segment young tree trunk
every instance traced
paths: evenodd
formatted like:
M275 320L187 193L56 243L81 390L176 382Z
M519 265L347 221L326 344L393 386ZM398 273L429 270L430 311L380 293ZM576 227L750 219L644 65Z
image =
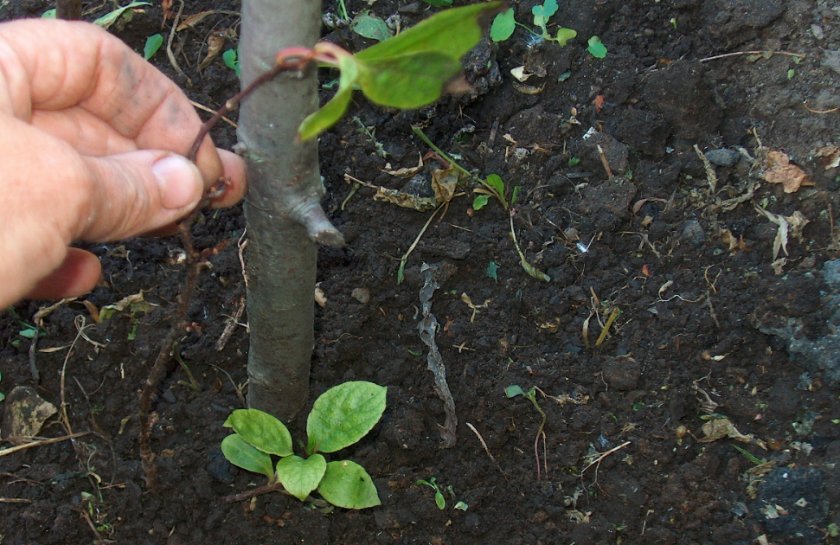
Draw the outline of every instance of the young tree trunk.
M297 127L306 115L318 107L317 82L314 67L305 75L284 74L257 89L241 104L238 137L245 148L249 185L245 206L249 243L246 254L246 273L248 277L247 309L250 331L248 404L288 421L304 406L308 394L310 361L314 339L314 296L317 244L343 245L343 237L329 222L318 202L324 191L318 165L317 142L296 142ZM243 0L239 52L242 86L271 68L277 51L290 46L313 46L320 37L321 0Z

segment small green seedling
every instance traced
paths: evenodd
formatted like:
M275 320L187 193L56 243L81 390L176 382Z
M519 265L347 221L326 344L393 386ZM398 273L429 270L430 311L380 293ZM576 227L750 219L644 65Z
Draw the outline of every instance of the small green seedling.
M144 47L144 59L149 60L155 55L162 45L164 41L162 34L158 33L147 37Z
M444 490L436 481L436 477L433 476L427 480L421 479L416 481L416 484L431 488L434 492L434 500L436 505L439 510L445 510L447 504L444 492L449 495L452 499L455 499L455 493L452 485L447 485ZM467 503L463 501L458 501L453 505L453 509L463 511L467 511L469 507Z
M496 198L506 212L508 212L510 233L515 248L520 259L520 266L531 276L541 281L550 282L550 277L534 266L528 261L518 242L513 225L513 216L515 212L513 205L517 202L520 190L519 186L514 186L509 193L501 176L494 173L482 178L468 171L432 142L424 132L418 126L413 126L412 129L415 135L419 138L455 169L466 177L476 182L481 186L473 190L477 195L474 199L472 205L473 210L480 210L489 203L491 197Z
M269 483L278 483L290 494L303 501L315 490L330 504L347 509L362 509L381 505L377 491L369 475L361 465L349 460L329 461L320 453L332 453L354 444L367 434L381 418L386 405L386 388L370 382L355 381L344 383L327 390L316 400L308 417L306 426L308 439L304 457L293 454L291 435L285 425L270 414L254 409L242 409L234 411L223 424L235 431L221 442L221 450L227 460L237 467L267 476ZM276 456L280 459L275 466L271 456Z
M229 68L234 71L238 78L240 74L240 66L236 49L230 48L223 52L222 57L223 63Z
M434 491L434 500L436 505L439 510L444 510L446 507L446 500L444 495L436 481L436 477L431 477L430 479L426 480L421 479L416 481L416 484L426 486L430 488Z
M547 419L547 416L537 401L536 394L538 390L535 386L526 391L519 385L513 384L506 387L504 391L507 398L523 397L529 400L540 415L541 419L534 441L534 451L536 463L536 468L537 480L541 479L541 465L547 473L546 440L546 435L544 430ZM540 439L542 439L543 446L542 465L540 462L539 445Z
M453 4L453 0L422 0L431 6L438 7L451 7Z
M557 0L544 0L543 4L538 4L532 8L533 22L538 31L532 29L525 25L518 23L515 19L515 13L512 7L495 17L490 29L490 36L492 41L497 42L507 41L513 34L516 26L522 27L539 40L552 41L564 46L578 35L572 28L560 27L554 36L548 31L548 25L551 18L558 10Z

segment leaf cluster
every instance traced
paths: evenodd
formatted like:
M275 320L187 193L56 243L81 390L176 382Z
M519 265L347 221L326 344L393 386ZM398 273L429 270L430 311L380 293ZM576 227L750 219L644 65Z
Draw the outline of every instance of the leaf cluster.
M490 29L491 40L495 42L502 42L508 40L513 34L517 26L521 26L538 39L557 43L561 46L566 46L569 42L577 37L577 32L573 29L561 26L553 35L548 28L550 20L557 12L559 8L557 0L544 0L542 4L534 5L531 11L535 30L516 21L514 8L511 8L497 15L492 22ZM588 41L587 51L596 58L604 58L607 53L607 49L597 36L592 36Z
M349 509L362 509L380 505L380 499L371 478L362 466L350 460L329 461L320 453L333 453L356 443L370 431L380 419L386 406L386 388L370 382L355 381L343 383L328 390L316 400L307 419L307 444L305 457L294 454L291 435L283 423L268 413L255 409L234 410L223 425L235 431L222 440L221 449L226 459L237 467L266 476L270 483L279 482L287 492L303 501L315 490L330 504ZM275 465L271 456L280 457Z
M479 20L483 14L499 9L502 2L490 2L446 10L436 14L394 37L386 39L356 54L346 53L327 65L340 70L339 87L336 95L319 110L305 119L299 128L299 137L303 140L314 138L338 121L347 110L354 90L360 90L372 102L381 106L403 109L419 108L437 100L445 90L446 84L461 71L461 57L479 42L482 30Z

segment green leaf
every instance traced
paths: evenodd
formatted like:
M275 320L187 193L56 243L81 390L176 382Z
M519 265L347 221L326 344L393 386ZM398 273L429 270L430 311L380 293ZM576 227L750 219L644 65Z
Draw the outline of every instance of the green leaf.
M383 19L366 13L363 13L356 16L350 26L351 30L362 37L375 40L380 42L391 37L392 33L390 29Z
M336 386L323 393L315 402L307 420L308 452L334 452L353 444L366 435L377 423L385 410L387 388L366 381L351 381Z
M514 384L505 387L504 391L507 398L511 398L519 396L525 396L525 393L521 386Z
M516 26L515 19L515 12L513 8L510 8L499 14L494 18L490 28L490 37L493 42L502 42L507 40L513 35Z
M482 33L479 19L483 14L498 10L503 4L497 1L450 9L438 13L394 37L364 50L355 55L358 60L369 60L393 57L418 52L437 52L458 59L478 43Z
M18 333L19 336L29 339L33 339L38 332L38 329L34 327L27 327L27 328L20 330Z
M49 9L42 13L41 18L50 19L54 19L57 17L56 13L58 12L57 11L54 7L53 9Z
M371 478L363 467L349 460L328 462L326 472L317 490L324 499L335 506L350 509L362 509L382 505Z
M272 415L257 409L240 409L232 412L224 423L225 427L233 428L242 439L257 449L263 452L280 456L288 456L292 454L292 440L289 432L285 425Z
M472 206L473 210L477 211L481 209L488 204L489 200L489 195L482 194L476 196L473 201Z
M537 5L532 8L532 14L534 17L534 24L545 30L550 18L558 11L558 5L556 0L546 0L542 5Z
M151 59L160 48L164 42L162 34L158 33L147 37L144 47L144 59L148 60Z
M497 174L491 174L486 177L485 184L491 188L504 200L505 194L505 186L504 182L501 177Z
M588 43L587 51L593 56L597 58L602 59L606 57L607 53L607 49L601 41L598 36L593 36L589 38Z
M353 90L351 86L339 89L335 96L316 112L306 117L298 128L298 135L301 141L309 140L317 136L328 129L341 119L348 107L351 99Z
M359 74L358 83L366 97L375 104L402 109L418 108L430 104L439 98L447 81L459 73L462 68L458 60L438 52L422 51L398 56L368 60L359 59Z
M561 46L566 46L569 41L573 39L577 36L577 32L573 29L562 27L557 31L556 38L557 43Z
M245 470L266 475L272 482L274 479L274 469L270 456L267 454L258 450L247 442L239 434L231 434L223 439L221 445L221 449L224 456L230 463Z
M453 2L453 0L424 0L426 3L432 5L430 6L439 7L447 7L452 6Z
M237 76L241 75L240 74L240 67L237 50L233 48L229 48L223 52L222 59L225 65L229 68L234 71Z
M277 462L276 473L278 479L286 490L301 501L305 500L311 492L317 488L325 474L327 466L325 458L319 454L314 454L307 459L294 455L283 458Z
M96 19L93 23L103 28L107 29L112 25L128 10L142 6L150 5L150 2L144 2L134 1L127 5L116 9L103 16Z
M444 495L438 489L434 495L435 504L439 510L444 510L446 507L446 501Z
M493 260L489 261L485 271L486 276L494 280L494 281L498 281L498 274L497 272L499 267L497 263Z

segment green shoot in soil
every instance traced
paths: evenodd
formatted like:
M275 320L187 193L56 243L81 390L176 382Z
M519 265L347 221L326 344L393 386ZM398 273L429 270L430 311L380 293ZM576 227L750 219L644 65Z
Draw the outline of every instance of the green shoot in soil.
M482 209L487 205L491 197L495 198L509 215L510 223L510 235L520 260L520 265L529 275L536 279L547 282L551 280L549 276L531 264L527 259L518 242L513 225L513 217L516 211L513 207L518 197L519 186L514 187L509 193L503 180L498 174L493 173L484 178L475 175L457 163L452 157L436 146L418 126L412 126L413 133L454 168L481 186L473 190L477 195L474 199L472 207L475 211Z
M426 480L421 479L416 481L416 484L426 486L430 488L434 491L434 498L436 506L440 510L444 510L446 507L446 500L444 495L436 481L436 477L432 476L430 479Z
M541 417L541 421L538 427L534 442L534 451L536 463L536 468L537 480L541 480L541 464L547 473L546 440L546 435L544 430L547 419L547 416L537 401L536 397L537 387L532 387L526 391L522 389L519 385L513 384L505 387L505 394L508 399L521 396L529 400ZM539 444L541 438L542 439L543 447L542 465L540 462Z
M332 453L354 444L367 434L381 418L386 405L386 388L369 382L357 381L344 383L328 390L316 400L307 420L308 441L304 457L294 455L291 435L285 425L270 414L254 409L235 410L223 425L235 431L221 442L221 448L225 458L237 467L267 476L271 490L283 489L303 502L315 490L330 504L347 509L364 509L382 504L372 480L363 467L350 460L329 461L320 453ZM274 466L271 455L281 458Z
M490 28L490 39L496 43L505 41L511 38L517 26L521 27L532 35L537 42L542 41L554 42L561 46L566 46L569 42L577 37L577 33L573 28L561 27L553 34L549 31L548 26L552 17L556 14L559 8L557 0L544 0L542 4L538 4L532 7L531 11L535 29L516 21L514 8L510 8L499 14L494 18ZM588 41L587 51L595 58L603 59L608 51L597 36L592 36Z

